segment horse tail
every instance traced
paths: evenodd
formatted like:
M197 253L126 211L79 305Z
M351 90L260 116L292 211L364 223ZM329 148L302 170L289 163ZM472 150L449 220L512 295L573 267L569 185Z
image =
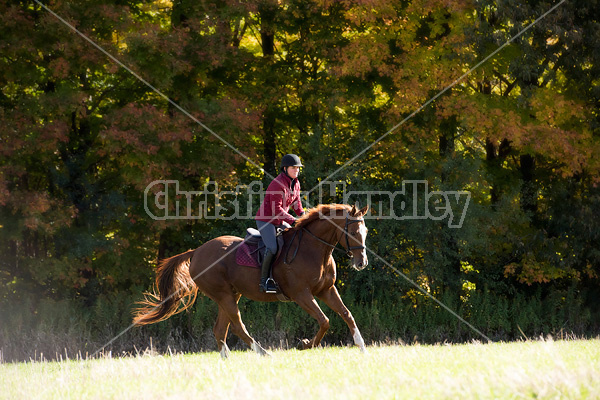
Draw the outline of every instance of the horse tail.
M136 325L146 325L162 321L173 315L181 312L187 309L193 305L198 293L198 289L191 277L189 271L189 267L194 251L193 249L188 251L161 261L158 267L155 286L158 288L158 293L145 293L144 300L138 303L143 306L136 310L133 322ZM180 301L183 307L179 305Z

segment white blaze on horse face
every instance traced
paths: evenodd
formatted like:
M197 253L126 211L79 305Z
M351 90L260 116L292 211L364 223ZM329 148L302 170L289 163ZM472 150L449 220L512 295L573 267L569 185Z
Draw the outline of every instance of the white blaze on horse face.
M367 266L368 262L368 260L366 250L366 239L368 230L363 221L359 226L359 233L361 240L361 244L364 248L361 253L363 267Z
M364 222L359 225L359 232L361 239L362 243L361 243L364 247L365 245L365 244L368 228L367 230L365 223L364 225Z

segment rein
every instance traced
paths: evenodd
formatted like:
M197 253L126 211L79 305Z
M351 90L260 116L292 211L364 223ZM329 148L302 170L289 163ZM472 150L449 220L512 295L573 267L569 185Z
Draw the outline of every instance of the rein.
M358 249L363 249L366 247L362 245L356 246L350 246L348 235L348 228L351 224L360 222L365 220L361 219L350 220L346 215L346 220L344 228L345 237L346 241L346 249L342 249L337 247L337 241L334 245L322 239L304 227L300 230L294 232L284 258L284 262L287 266L292 263L296 257L299 250L303 232L306 232L323 244L336 250L346 253L350 257L352 257L351 250ZM288 256L291 249L293 242L298 234L298 242L297 244L291 260L288 260Z
M300 247L300 243L302 238L302 232L306 229L302 228L303 229L299 231L295 231L293 236L290 242L284 258L284 264L288 265L293 262L296 257ZM288 255L294 240L295 240L296 236L299 232L299 239L294 253L291 260L288 260Z

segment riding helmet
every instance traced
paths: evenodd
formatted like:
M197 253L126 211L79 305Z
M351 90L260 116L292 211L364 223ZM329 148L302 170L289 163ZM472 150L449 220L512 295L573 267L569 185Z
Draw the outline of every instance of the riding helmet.
M282 169L286 167L295 166L303 167L301 166L303 166L300 159L297 155L293 154L287 154L282 158L281 163L281 167Z

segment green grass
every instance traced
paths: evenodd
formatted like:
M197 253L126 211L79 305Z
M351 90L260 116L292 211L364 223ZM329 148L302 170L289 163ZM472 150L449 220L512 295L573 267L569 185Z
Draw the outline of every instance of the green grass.
M177 399L257 399L261 398L278 399L405 399L474 398L478 399L533 398L558 398L591 399L600 398L600 339L590 340L556 341L550 340L491 344L386 346L369 347L365 355L356 348L330 347L301 352L294 350L274 350L270 358L262 358L249 351L234 351L228 360L221 360L218 353L178 354L171 356L147 355L131 357L55 362L36 362L0 365L0 398L82 399L86 398Z

